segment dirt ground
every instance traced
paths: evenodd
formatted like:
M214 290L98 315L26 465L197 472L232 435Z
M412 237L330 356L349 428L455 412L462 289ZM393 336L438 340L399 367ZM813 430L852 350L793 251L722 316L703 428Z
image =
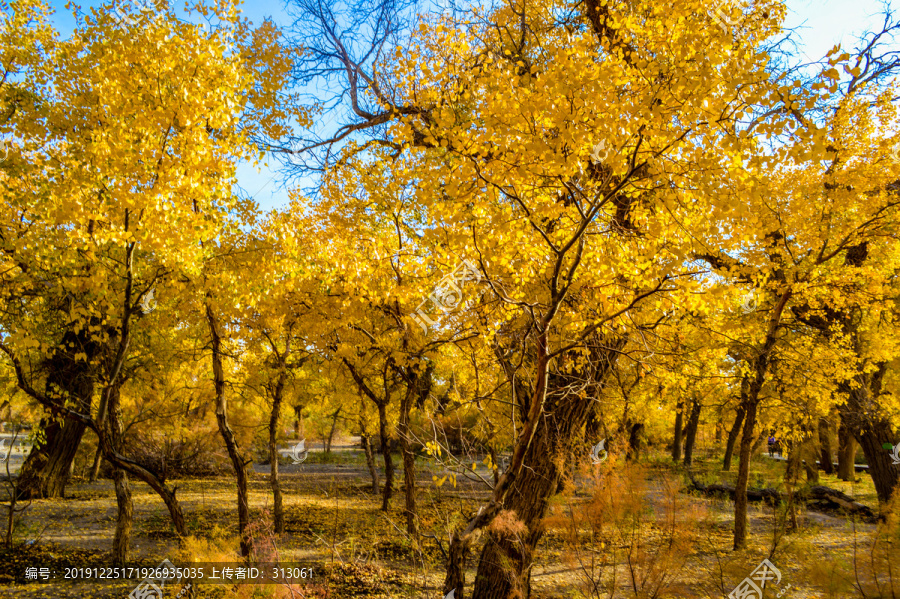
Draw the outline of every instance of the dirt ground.
M424 460L419 470L422 552L417 552L404 534L401 490L395 491L389 513L380 512L380 497L374 497L362 454L350 439L334 448L329 463L322 463L321 448L311 448L310 459L300 464L285 462L280 468L285 499L286 533L277 538L266 529L272 504L267 465L254 464L250 488L251 519L258 544L276 552L282 561L317 564L318 579L298 588L295 596L362 597L439 597L448 532L487 497L488 489L464 478L437 487L433 480L447 472L431 470ZM137 581L99 582L60 580L67 567L108 567L117 507L111 481L74 479L65 500L37 500L28 505L16 527L16 545L0 562L0 598L129 597ZM152 567L166 558L180 566L186 558L209 562L229 553L238 562L235 487L228 474L216 477L173 481L191 532L198 538L190 556L180 552L163 503L146 485L132 482L135 516L131 555L137 563ZM733 521L731 501L682 495L687 504L704 512L702 535L673 577L679 579L658 597L724 597L768 555L776 535L778 511L770 506L750 505L750 547L742 552L730 552ZM772 561L780 565L784 598L842 597L815 575L817 556L847 564L853 561L853 549L876 530L873 524L853 523L844 516L799 511L799 531L781 538ZM542 599L591 596L577 591L589 565L606 567L603 581L616 574L616 597L633 597L634 578L653 570L634 558L634 550L613 533L591 560L573 558L561 535L549 529L539 549L533 575L533 597ZM666 480L672 477L663 468L648 468L644 500L648 513L666 513ZM858 497L860 501L874 505L869 478L861 475L859 483L845 483L827 476L822 483ZM48 567L57 577L50 581L10 582L28 567ZM220 585L199 586L196 596L262 596ZM467 582L472 583L478 553L468 559ZM714 469L714 457L698 458L698 467ZM209 538L219 539L219 549L212 548ZM587 494L576 492L572 496L583 501ZM660 532L654 523L647 534Z

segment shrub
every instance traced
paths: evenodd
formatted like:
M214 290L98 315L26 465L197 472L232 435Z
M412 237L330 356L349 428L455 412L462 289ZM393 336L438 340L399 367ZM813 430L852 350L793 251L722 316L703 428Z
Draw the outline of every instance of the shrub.
M127 439L124 453L165 480L171 477L196 477L211 476L229 471L230 465L223 453L219 453L221 442L221 438L216 430L201 430L183 431L176 435L165 431L142 431Z

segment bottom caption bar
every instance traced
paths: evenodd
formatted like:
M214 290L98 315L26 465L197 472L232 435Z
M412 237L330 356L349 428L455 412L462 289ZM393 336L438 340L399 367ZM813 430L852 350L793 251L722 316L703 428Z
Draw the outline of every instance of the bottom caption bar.
M17 582L26 583L57 582L63 580L109 582L132 580L140 583L131 597L151 597L166 586L186 585L192 582L232 584L238 583L255 584L301 583L312 580L323 568L322 563L306 562L259 563L249 565L239 562L193 562L178 566L167 559L156 566L65 567L60 569L36 566L26 567Z

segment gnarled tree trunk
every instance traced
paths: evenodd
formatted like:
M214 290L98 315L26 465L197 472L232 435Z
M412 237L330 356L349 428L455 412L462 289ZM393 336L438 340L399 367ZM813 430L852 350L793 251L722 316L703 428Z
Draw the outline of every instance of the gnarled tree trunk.
M865 455L869 473L872 477L879 500L882 504L888 502L900 479L900 470L894 466L890 453L883 446L895 444L893 425L885 418L876 400L881 390L882 381L887 369L887 362L878 363L875 372L859 373L855 378L856 385L852 386L848 383L842 383L839 387L845 394L847 401L841 408L842 422L846 421L851 433L858 441Z
M112 554L113 563L120 566L126 564L127 560L133 525L133 506L132 495L127 475L123 468L116 466L113 472L113 478L117 504L117 520L113 543ZM110 391L107 408L109 413L108 420L110 442L119 452L124 444L121 416L119 385L115 385Z
M251 549L251 540L248 534L247 528L249 524L249 497L248 492L246 462L241 455L233 432L229 424L227 414L227 400L225 396L225 380L222 362L221 339L217 320L209 303L206 304L206 314L212 341L212 361L216 399L216 416L219 430L224 442L234 470L237 489L238 522L239 528L241 555L245 557L250 555Z
M45 442L33 446L20 471L19 477L20 483L19 489L20 499L46 498L60 498L64 496L74 460L86 427L74 421L66 420L61 423L45 418L40 423L45 435ZM78 411L89 412L90 406L83 403L79 406Z
M819 460L821 469L827 474L834 474L833 455L831 444L831 426L829 420L824 417L819 420L818 432L820 449L819 454Z
M63 497L77 451L87 426L82 422L65 418L61 422L51 418L42 418L40 426L44 433L45 443L34 445L20 470L18 479L19 499ZM103 349L102 345L92 340L86 331L77 332L67 331L63 336L59 347L43 366L47 373L45 396L55 398L61 404L68 400L74 403L73 409L82 414L90 414L95 385L90 363ZM76 359L77 353L85 353L85 360Z
M838 451L838 477L842 480L847 481L851 481L855 479L855 458L857 446L857 442L853 435L849 426L847 426L844 416L841 417L838 433L839 446Z
M419 538L418 517L416 503L416 487L415 466L410 427L410 415L414 404L421 408L430 393L434 368L434 362L429 362L423 372L418 365L401 368L400 372L407 385L406 391L401 401L398 430L404 467L404 490L407 531L415 541Z
M337 422L342 408L338 408L331 416L332 420L331 426L328 435L325 446L325 453L326 455L331 453L333 439L336 429Z
M377 404L379 419L379 425L380 447L383 457L385 473L385 481L382 498L382 511L388 512L390 500L392 496L394 472L394 466L390 451L390 446L388 440L388 427L386 411L386 405L383 401Z
M699 425L699 420L702 406L698 398L693 399L691 411L686 430L684 456L684 465L690 467L692 464L692 458L697 432Z
M675 463L681 460L682 455L683 433L683 420L684 404L682 400L679 400L676 407L676 416L675 420L672 450L672 458Z
M733 546L736 551L745 548L747 543L747 508L748 504L747 493L749 478L749 464L755 435L754 433L761 390L766 380L770 358L776 342L776 336L784 309L792 294L789 289L784 291L770 313L766 336L762 345L757 351L751 362L752 368L749 382L745 387L742 383L742 405L745 411L745 419L740 448L739 468L735 488L734 541Z
M473 599L506 599L510 596L530 597L530 575L534 550L543 533L541 522L546 515L550 498L556 493L559 481L565 474L562 446L570 443L584 425L590 409L591 399L572 398L548 406L538 424L524 460L525 465L514 482L505 502L504 511L510 512L508 517L524 524L525 531L522 536L500 530L490 532L481 554L473 592Z
M633 461L639 461L642 448L642 438L645 426L643 422L631 422L628 427L628 445L626 453L626 460Z
M593 408L594 398L565 393L568 378L563 375L549 375L546 362L539 359L536 368L538 375L527 421L517 442L509 472L503 476L494 493L503 493L503 503L493 501L488 508L499 511L502 506L501 525L491 527L481 553L473 591L473 599L502 599L530 596L531 573L534 551L543 533L542 522L546 515L550 502L567 470L567 460L578 445ZM595 357L596 371L589 375L598 387L602 385L614 363L616 352L609 349L609 354L598 353ZM462 557L465 547L454 547L451 542L451 554ZM538 337L538 357L542 356L545 338ZM519 535L513 521L524 525L524 531ZM452 587L448 567L448 578L445 582L445 591ZM474 520L485 517L481 512Z
M268 439L268 451L270 463L270 484L273 494L273 518L274 532L281 535L284 531L284 523L283 500L279 476L279 455L277 449L277 437L281 408L283 400L283 392L287 375L283 365L272 391L272 405L269 422Z
M409 421L412 405L416 392L413 382L410 382L400 404L400 413L397 430L400 443L404 474L404 489L405 515L407 532L414 540L418 539L418 530L416 500L416 484L414 456L411 445Z
M736 442L740 434L745 417L746 407L742 404L737 407L734 421L728 435L723 462L723 471L730 471L731 463ZM749 377L743 377L741 385L741 393L743 397L746 393L746 389L749 385Z
M100 449L99 443L94 453L94 457L89 476L89 481L92 482L96 481L99 477L99 474L102 462L102 450Z

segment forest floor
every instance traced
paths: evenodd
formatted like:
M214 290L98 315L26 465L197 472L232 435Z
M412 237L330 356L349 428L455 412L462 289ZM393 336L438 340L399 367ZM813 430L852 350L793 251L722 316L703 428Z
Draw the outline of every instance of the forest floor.
M684 493L687 480L664 456L651 453L639 468L612 461L577 476L575 485L554 502L532 575L534 599L582 597L725 597L767 557L780 569L780 585L767 587L765 597L809 598L816 597L864 597L853 586L858 576L864 587L874 571L883 577L883 564L871 564L871 544L877 527L842 516L797 509L797 529L783 534L790 517L784 506L750 505L748 549L732 552L733 502ZM314 449L302 464L280 465L286 522L283 536L270 533L271 492L267 466L255 463L250 485L251 527L261 563L273 559L312 567L312 577L293 587L294 597L384 597L439 598L448 534L488 496L488 488L465 478L436 484L445 474L424 459L418 464L421 552L405 533L402 487L395 490L389 512L380 511L381 498L374 496L362 452L350 443L335 447L329 457ZM0 551L0 598L128 598L140 580L98 582L84 579L84 568L108 568L117 508L111 480L91 481L72 479L65 500L34 500L17 519L14 548ZM144 567L154 567L166 558L179 567L195 562L238 562L235 483L227 474L215 477L173 481L193 537L185 549L179 549L163 503L145 484L132 483L135 514L131 556ZM195 588L197 597L291 596L288 586L203 584ZM845 482L823 474L820 482L878 509L869 475L857 474L858 482ZM785 466L762 456L752 462L751 486L778 486ZM705 482L733 482L734 473L722 472L718 455L699 456L692 471ZM47 567L52 580L20 582L26 567ZM477 551L468 560L467 584L474 581ZM569 534L572 522L578 523L579 537ZM64 579L77 567L77 580ZM170 586L166 596L175 596L177 589Z

